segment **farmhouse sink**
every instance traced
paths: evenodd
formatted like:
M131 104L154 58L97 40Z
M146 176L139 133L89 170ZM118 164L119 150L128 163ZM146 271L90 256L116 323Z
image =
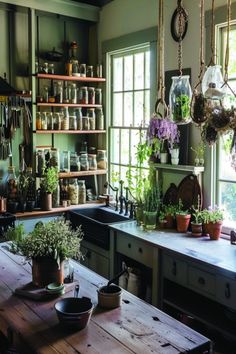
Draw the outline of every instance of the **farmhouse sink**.
M69 217L73 227L78 227L76 226L82 225L82 229L84 233L84 239L98 246L108 250L110 242L109 229L108 225L121 222L126 222L131 221L129 218L123 215L119 214L111 209L106 207L95 207L93 208L85 208L74 210L69 212Z

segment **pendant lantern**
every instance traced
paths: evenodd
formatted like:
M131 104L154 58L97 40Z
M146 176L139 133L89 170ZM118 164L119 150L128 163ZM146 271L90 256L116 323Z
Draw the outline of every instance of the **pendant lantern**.
M177 12L178 16L178 61L179 71L180 75L172 77L172 83L169 95L170 115L172 120L177 124L186 124L191 121L190 108L192 93L188 75L182 75L182 44L184 33L184 27L183 22L188 20L186 18L187 14L185 10L182 5L182 0L178 0Z

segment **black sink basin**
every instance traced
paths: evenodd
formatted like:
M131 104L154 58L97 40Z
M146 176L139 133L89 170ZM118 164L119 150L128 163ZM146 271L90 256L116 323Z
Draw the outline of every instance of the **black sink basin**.
M104 207L95 207L93 208L86 208L74 210L69 212L69 217L73 227L81 225L84 233L84 239L97 245L105 249L109 250L109 230L108 225L113 224L119 222L126 222L131 220L123 215L119 214L111 209Z

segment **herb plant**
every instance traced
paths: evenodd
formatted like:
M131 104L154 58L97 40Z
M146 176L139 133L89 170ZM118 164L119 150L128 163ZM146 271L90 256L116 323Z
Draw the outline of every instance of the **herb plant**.
M43 177L41 178L40 187L42 192L47 193L53 193L56 189L58 185L58 172L57 168L53 167L48 167L50 168L45 169L43 173Z

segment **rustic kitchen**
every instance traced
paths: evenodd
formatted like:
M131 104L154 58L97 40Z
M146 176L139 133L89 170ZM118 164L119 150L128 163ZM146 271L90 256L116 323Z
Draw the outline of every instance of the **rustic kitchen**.
M195 353L236 354L236 349L236 118L236 2L232 0L25 0L0 1L1 54L0 67L0 354L65 353Z

